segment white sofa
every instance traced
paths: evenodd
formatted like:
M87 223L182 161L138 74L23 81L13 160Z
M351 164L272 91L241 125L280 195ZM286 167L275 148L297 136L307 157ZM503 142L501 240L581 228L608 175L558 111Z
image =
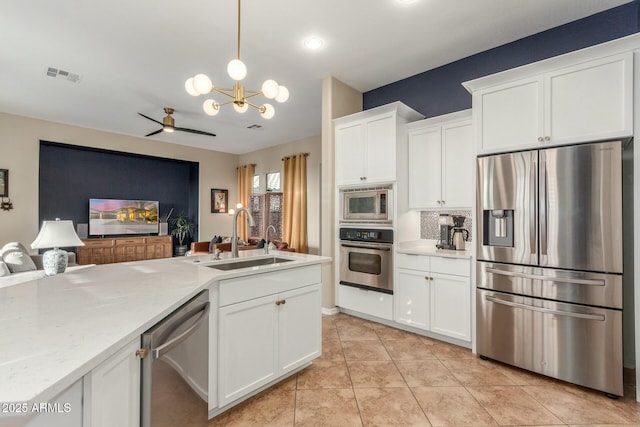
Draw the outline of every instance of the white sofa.
M33 255L29 254L24 246L16 242L12 242L5 245L0 251L0 288L38 279L45 277L42 261L42 255ZM72 252L68 252L68 266L72 267L76 265L76 254Z

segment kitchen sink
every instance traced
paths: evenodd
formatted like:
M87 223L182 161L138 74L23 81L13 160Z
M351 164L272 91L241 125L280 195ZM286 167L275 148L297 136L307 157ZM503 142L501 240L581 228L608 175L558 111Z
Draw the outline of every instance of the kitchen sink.
M290 259L273 256L273 257L262 258L243 260L240 261L236 260L208 265L208 267L220 270L226 270L224 271L261 266L277 264L286 262L295 261L292 259Z

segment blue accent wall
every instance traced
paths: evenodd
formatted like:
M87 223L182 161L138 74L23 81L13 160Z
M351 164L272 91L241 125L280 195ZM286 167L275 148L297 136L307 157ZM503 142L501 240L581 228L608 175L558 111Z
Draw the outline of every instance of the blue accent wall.
M471 108L471 95L460 85L463 82L555 56L640 32L640 0L635 1L602 12L474 55L460 60L372 90L363 94L363 109L369 109L396 101L401 101L427 117L431 117Z
M89 207L89 199L93 198L159 201L159 217L164 219L173 207L172 219L182 212L197 226L199 206L199 163L79 146L44 141L40 141L39 180L39 188L47 191L39 191L39 221L59 218L73 221L74 225L81 223L88 223Z

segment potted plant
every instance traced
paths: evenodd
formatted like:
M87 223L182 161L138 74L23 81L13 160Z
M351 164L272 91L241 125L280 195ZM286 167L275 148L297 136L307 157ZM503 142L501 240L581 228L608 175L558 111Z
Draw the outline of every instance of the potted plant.
M171 220L171 224L173 228L170 234L178 239L179 245L175 249L175 255L182 256L186 254L188 247L184 241L187 236L192 237L193 235L195 226L182 211L177 217Z

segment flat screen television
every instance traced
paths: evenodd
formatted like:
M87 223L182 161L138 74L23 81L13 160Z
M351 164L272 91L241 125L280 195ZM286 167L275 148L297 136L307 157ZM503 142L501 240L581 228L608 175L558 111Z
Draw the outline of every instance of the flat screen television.
M105 199L89 199L89 235L95 236L116 235L133 235L158 233L158 223L159 201Z

